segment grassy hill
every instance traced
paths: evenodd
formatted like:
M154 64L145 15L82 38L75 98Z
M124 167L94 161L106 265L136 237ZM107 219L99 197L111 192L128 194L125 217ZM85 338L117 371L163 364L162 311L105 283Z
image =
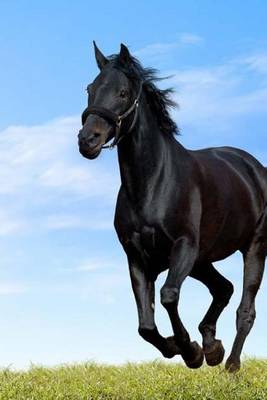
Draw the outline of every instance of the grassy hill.
M242 370L236 374L229 374L224 371L223 366L214 368L206 367L196 370L190 370L180 364L157 362L138 364L127 364L123 366L108 366L91 363L69 366L62 366L55 368L46 368L32 367L28 372L13 372L5 369L0 372L0 400L90 400L95 399L104 400L108 399L133 400L141 399L156 400L162 399L167 400L185 400L189 399L206 400L224 399L245 400L253 399L258 400L267 400L267 360L259 360L244 361Z

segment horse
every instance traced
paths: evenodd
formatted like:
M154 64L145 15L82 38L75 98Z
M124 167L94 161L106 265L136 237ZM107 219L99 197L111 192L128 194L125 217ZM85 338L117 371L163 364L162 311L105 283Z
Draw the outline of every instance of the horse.
M172 98L172 89L160 90L156 84L159 79L156 70L143 67L125 45L121 44L119 53L106 57L94 43L95 57L100 73L88 87L88 105L82 114L82 127L78 135L79 152L87 159L95 159L104 148L117 148L121 182L116 205L114 224L118 238L127 256L131 283L137 306L139 324L138 331L141 337L153 345L168 359L180 354L188 368L197 368L201 366L205 357L207 365L214 366L223 362L225 351L221 340L216 338L216 323L223 310L227 305L233 293L233 284L216 270L213 263L224 259L237 251L242 252L244 263L244 274L242 298L236 314L236 336L225 367L230 373L240 369L240 357L245 340L253 325L255 318L255 298L262 280L267 252L267 169L249 153L235 147L216 147L197 150L188 150L177 140L178 128L170 113L170 108L176 105ZM178 307L181 285L188 275L205 284L212 296L211 306L198 326L202 337L202 346L191 339L179 316ZM160 291L161 303L168 313L173 331L173 336L163 337L158 331L154 318L154 308L155 282L159 274L168 269L166 280Z

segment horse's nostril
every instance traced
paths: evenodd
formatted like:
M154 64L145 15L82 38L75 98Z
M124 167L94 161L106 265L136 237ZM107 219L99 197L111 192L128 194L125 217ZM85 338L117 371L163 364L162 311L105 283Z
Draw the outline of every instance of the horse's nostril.
M94 133L88 138L88 142L91 143L95 143L96 139L98 139L100 136L100 134L95 132L96 133Z
M79 132L78 136L79 144L80 146L84 146L95 147L99 142L99 138L101 135L100 133L96 132L91 133L86 135L83 131L82 128Z
M78 135L78 139L79 143L84 144L86 142L86 138L80 133Z

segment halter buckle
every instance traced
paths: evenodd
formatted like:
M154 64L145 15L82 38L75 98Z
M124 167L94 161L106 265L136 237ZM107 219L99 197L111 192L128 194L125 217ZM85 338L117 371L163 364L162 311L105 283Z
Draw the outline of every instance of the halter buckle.
M116 124L117 128L121 129L120 128L122 123L122 119L121 116L118 116L118 118Z

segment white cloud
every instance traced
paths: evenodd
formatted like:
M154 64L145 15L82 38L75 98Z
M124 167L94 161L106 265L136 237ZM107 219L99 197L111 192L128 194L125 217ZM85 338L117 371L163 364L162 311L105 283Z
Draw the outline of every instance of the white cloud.
M214 67L187 69L183 70L169 71L172 77L167 83L176 89L175 99L180 105L179 113L174 112L174 117L184 126L193 126L204 132L208 128L216 126L216 130L224 130L232 133L229 127L229 123L240 117L246 117L250 114L266 113L267 107L267 83L263 78L262 80L258 77L253 86L249 85L255 71L251 69L247 69L247 65L239 60L230 60L224 64Z
M263 74L267 74L267 54L263 53L259 53L261 54L256 54L249 56L245 57L241 57L235 61L241 64L245 65L252 71L254 71Z
M27 226L26 222L21 217L11 216L13 215L4 214L1 210L0 215L0 236L12 235L18 233L24 232Z
M201 43L204 39L199 36L194 34L188 33L183 33L179 35L177 40L173 42L163 42L153 43L135 51L134 50L134 55L138 57L158 57L176 50L185 45L195 45Z
M99 271L107 268L112 271L117 270L121 263L121 259L120 261L110 258L105 258L97 257L99 258L86 259L80 262L80 264L73 270L78 271Z
M159 56L164 54L178 47L178 43L154 43L149 45L148 45L138 50L134 51L134 55L138 57L144 57Z
M39 177L40 186L41 185L51 190L56 189L60 191L65 191L80 195L87 197L103 196L106 199L111 197L113 198L116 192L116 187L117 183L114 176L109 172L104 170L100 167L96 168L93 166L89 167L80 165L70 164L64 160L55 161L55 162L41 173ZM110 184L106 183L110 182Z
M172 86L176 91L174 97L180 106L179 114L174 110L173 115L181 127L192 127L205 132L214 126L221 132L231 132L231 123L241 117L246 117L250 114L256 114L266 112L267 108L267 53L262 52L253 54L239 56L233 59L226 60L222 65L201 67L187 68L162 72L163 76L173 76L167 83L166 81L166 86ZM154 62L158 61L166 54L173 53L183 45L195 45L203 42L203 38L197 35L190 33L181 33L176 41L170 42L162 42L150 44L134 52L138 57L151 58Z
M186 44L198 44L202 42L203 40L203 38L198 35L190 33L182 33L180 36L180 42Z
M60 269L64 274L69 273L73 279L62 279L61 283L56 283L37 285L34 286L34 290L41 292L45 291L46 293L67 294L73 296L77 296L87 301L92 298L94 302L108 304L113 303L117 298L119 291L124 291L130 289L130 280L127 267L127 260L122 265L121 261L117 263L113 261L92 259L82 261L78 266L71 268ZM78 271L80 275L77 275Z
M27 290L26 286L23 285L19 283L4 283L0 282L0 296L3 295L16 295L25 293Z
M48 229L53 230L83 228L81 229L104 230L108 230L113 229L113 219L109 216L105 217L101 216L97 217L98 216L93 216L87 221L83 216L77 215L50 215L43 219L43 226Z
M78 152L77 137L80 121L79 117L74 116L66 118L60 118L41 125L31 126L12 126L0 132L0 235L13 234L35 229L63 229L67 228L110 229L112 225L113 220L105 220L106 212L96 212L95 204L101 208L109 207L114 203L119 184L119 172L109 169L106 163L97 161L91 162L84 159ZM79 202L79 209L70 207L71 202ZM83 209L87 204L87 220L85 220ZM93 205L89 202L94 198Z
M66 189L74 194L78 193L87 197L94 196L100 194L109 196L114 190L113 183L115 182L114 175L105 171L99 166L83 162L78 161L78 156L77 135L79 124L79 117L70 117L58 119L42 125L32 126L21 126L9 127L0 133L0 192L4 194L12 193L32 186L44 189L48 187L61 190ZM102 185L108 181L112 184Z

